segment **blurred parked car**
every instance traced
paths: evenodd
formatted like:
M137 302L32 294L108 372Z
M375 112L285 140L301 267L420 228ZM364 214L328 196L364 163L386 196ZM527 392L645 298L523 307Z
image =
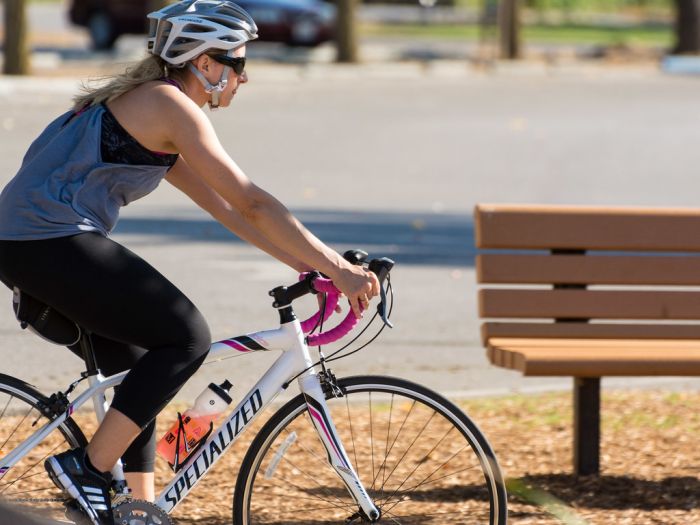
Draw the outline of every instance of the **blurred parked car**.
M265 41L281 42L291 46L315 46L333 38L335 25L336 11L335 6L320 0L237 0L238 4L251 14L258 26L260 40ZM148 28L146 15L163 4L155 1L133 0L72 0L69 10L69 17L72 23L87 28L94 48L103 50L112 48L117 38L123 34L145 34Z

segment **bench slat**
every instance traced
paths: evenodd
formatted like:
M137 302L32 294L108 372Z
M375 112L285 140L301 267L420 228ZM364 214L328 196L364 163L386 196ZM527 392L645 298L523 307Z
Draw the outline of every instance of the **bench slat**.
M481 317L492 318L571 318L594 319L654 319L687 320L700 319L700 292L650 291L555 290L533 290L481 289L479 293L479 309Z
M481 254L476 258L477 279L479 283L502 284L600 284L637 285L700 285L700 257L618 256L547 255L499 254Z
M629 324L565 322L556 323L532 322L488 322L482 324L482 340L486 342L493 337L539 338L624 339L672 339L676 340L691 339L700 340L700 324Z
M516 370L530 376L564 376L587 377L616 376L687 376L700 375L700 341L681 341L607 340L585 341L567 339L557 340L494 338L489 341L488 353L490 361L495 365Z
M694 252L700 251L700 209L615 208L576 206L541 206L480 204L475 207L475 226L477 248L486 249L567 249L665 251Z

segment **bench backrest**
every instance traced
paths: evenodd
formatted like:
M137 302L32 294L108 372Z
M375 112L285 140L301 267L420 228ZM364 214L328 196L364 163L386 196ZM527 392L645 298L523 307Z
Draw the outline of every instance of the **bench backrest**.
M477 281L483 285L479 291L480 317L490 320L482 325L482 335L485 341L492 337L629 338L700 339L700 209L622 208L571 206L494 205L480 203L475 209L476 246L481 250L477 258Z

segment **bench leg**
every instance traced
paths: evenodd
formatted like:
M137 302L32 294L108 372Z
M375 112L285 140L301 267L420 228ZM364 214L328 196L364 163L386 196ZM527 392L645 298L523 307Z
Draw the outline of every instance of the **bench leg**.
M574 378L574 463L574 470L577 475L584 475L599 474L600 466L600 378Z

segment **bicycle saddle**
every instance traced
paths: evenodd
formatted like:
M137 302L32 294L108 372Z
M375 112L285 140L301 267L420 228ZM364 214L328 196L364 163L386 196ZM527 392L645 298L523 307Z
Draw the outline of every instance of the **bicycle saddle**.
M70 346L79 342L81 335L81 329L77 324L53 308L16 287L13 287L13 309L22 329L30 328L35 333L47 341L63 346Z

